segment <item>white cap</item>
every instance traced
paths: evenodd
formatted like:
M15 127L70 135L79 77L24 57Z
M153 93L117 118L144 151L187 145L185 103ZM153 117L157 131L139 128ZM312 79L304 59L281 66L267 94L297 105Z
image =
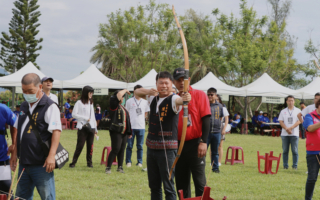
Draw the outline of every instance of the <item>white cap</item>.
M260 114L263 114L263 111L260 111Z

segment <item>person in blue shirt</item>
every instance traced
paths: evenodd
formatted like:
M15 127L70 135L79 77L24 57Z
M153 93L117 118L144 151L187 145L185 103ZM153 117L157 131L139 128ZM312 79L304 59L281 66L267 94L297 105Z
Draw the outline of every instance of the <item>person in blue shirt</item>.
M231 132L237 132L237 127L240 122L240 115L237 115L235 120L231 120Z
M71 101L70 98L68 98L66 103L64 105L65 110L65 114L67 114L69 112L70 104Z
M66 119L71 122L72 121L76 121L76 119L72 117L73 106L70 106L69 111L65 116Z
M273 122L276 123L280 123L278 119L279 115L278 113L273 119Z
M266 123L270 123L270 121L268 117L268 113L263 113L263 118L260 120L262 120L261 123L261 134L262 134L264 130L269 129L270 129L270 126L265 124Z
M97 123L97 127L99 127L99 124L102 118L102 114L98 113L101 111L97 108L96 109L95 118Z
M10 165L11 161L9 155L12 154L16 144L16 141L17 129L13 127L14 124L17 118L17 117L6 105L2 104L0 104L0 165L1 167L5 166L4 170L7 172L7 178L1 177L0 178L5 180L0 180L0 195L2 190L8 192L10 188L11 184L11 174ZM10 125L10 131L12 140L12 144L8 148L7 142L5 137L6 135L6 124ZM14 165L11 165L11 170L13 166ZM3 175L6 176L6 174Z
M16 110L12 113L16 114L17 118L19 116L20 110L20 105L16 105Z

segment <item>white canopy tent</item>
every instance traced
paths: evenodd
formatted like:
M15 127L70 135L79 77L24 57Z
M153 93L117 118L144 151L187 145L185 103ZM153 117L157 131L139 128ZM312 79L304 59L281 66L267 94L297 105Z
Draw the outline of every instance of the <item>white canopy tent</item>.
M35 73L39 75L41 79L46 76L41 72L41 71L34 66L32 62L28 62L26 65L16 72L6 76L0 77L0 87L21 87L21 81L23 76L28 73ZM53 84L53 88L62 88L62 82L59 80L54 80Z
M87 85L91 86L95 89L101 88L110 89L123 89L127 88L127 83L125 82L117 81L109 78L105 76L102 72L98 70L96 66L92 64L88 69L74 79L63 81L63 88L66 89L80 89Z
M206 92L210 87L215 87L213 88L217 89L217 93L221 95L226 95L241 96L245 96L245 91L241 90L243 89L238 88L228 85L220 80L211 72L208 73L208 74L199 81L196 83L192 85L192 88L204 91Z
M251 96L272 97L287 97L288 95L292 95L296 98L301 98L302 96L299 92L283 86L278 83L271 78L267 73L264 73L263 75L253 82L239 89L243 89L246 93L245 92L246 96Z
M135 86L139 84L140 85L144 88L148 89L155 88L156 88L156 76L158 73L153 69L152 69L143 77L137 81L133 83L128 83L128 88L126 88L130 91L133 91L134 87Z
M297 92L301 93L304 100L305 99L314 99L314 95L319 92L320 92L320 87L319 89L320 83L320 77L316 77L311 83L306 86L302 88L297 90Z

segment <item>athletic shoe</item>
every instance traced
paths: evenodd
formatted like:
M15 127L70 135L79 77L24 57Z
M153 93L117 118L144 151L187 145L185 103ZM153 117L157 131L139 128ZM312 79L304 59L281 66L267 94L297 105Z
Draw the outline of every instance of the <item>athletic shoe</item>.
M87 167L92 168L93 168L93 167L92 163L91 165L87 165Z
M221 166L221 163L219 163L219 166Z
M127 163L126 165L127 167L131 167L133 165L131 163Z
M296 170L297 170L297 167L294 167L291 169Z
M117 172L124 173L124 172L122 167L118 167Z
M106 174L111 174L111 167L107 167L105 171Z
M69 166L70 168L74 168L75 166L75 164L70 163Z
M214 170L211 171L215 173L220 173L219 169L216 169Z
M141 167L144 166L140 163L137 164L138 167Z
M288 167L284 167L284 169L288 169Z

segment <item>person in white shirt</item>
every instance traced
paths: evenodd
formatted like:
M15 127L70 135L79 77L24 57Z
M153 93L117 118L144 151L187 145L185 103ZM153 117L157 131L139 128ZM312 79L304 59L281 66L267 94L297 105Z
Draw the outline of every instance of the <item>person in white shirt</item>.
M315 103L316 105L316 103L320 98L320 94L319 92L315 94L314 99L314 104L308 106L299 113L298 112L298 117L301 123L303 123L304 120L303 119L306 115L314 111L315 109L316 111Z
M223 122L221 130L222 129L223 129L225 123L229 124L228 123L229 119L229 113L227 109L223 103L222 104L222 100L220 96L221 95L217 95L217 101L221 104L223 105L223 114L224 116L221 121ZM219 166L221 166L221 162L223 155L223 142L225 139L225 134L221 135L221 139L220 144L218 149L219 157ZM230 127L231 130L231 126L230 125L226 125Z
M282 140L283 156L283 163L284 169L288 169L288 156L290 144L291 144L291 147L293 159L293 163L292 168L296 170L297 169L298 159L298 153L299 131L299 126L300 122L297 116L301 111L300 109L294 106L295 98L291 95L286 98L286 102L288 107L284 109L280 112L279 119L278 119L282 128L281 136Z
M93 98L94 89L90 86L85 86L82 90L82 92L81 99L77 101L75 105L73 110L72 115L76 120L77 118L77 125L78 131L77 136L77 143L72 162L69 165L70 168L74 168L80 155L85 143L86 143L87 147L87 153L86 157L87 161L87 167L93 168L92 161L93 147L94 135L98 132L97 129L97 125L94 112L93 101L92 96ZM82 127L87 124L90 124L91 130L86 130L86 129Z
M50 77L45 77L41 79L42 88L43 92L52 100L58 105L59 105L58 101L58 97L55 94L51 93L51 90L53 86L54 79Z
M127 167L131 167L132 162L131 160L132 150L134 143L135 135L137 139L137 145L136 143L137 149L137 166L142 167L143 147L144 138L145 130L145 122L146 116L149 111L149 106L148 101L134 94L133 98L128 99L126 103L126 108L129 112L132 131L132 138L131 138L127 140L126 157L126 163ZM141 84L134 87L134 91L137 89L142 88Z
M21 104L19 116L14 125L14 126L18 131L16 139L17 140L14 153L11 159L11 167L13 171L15 171L17 159L17 155L19 159L19 167L18 176L19 178L24 168L26 170L22 175L16 190L16 194L21 199L32 199L33 197L34 187L36 187L41 199L56 199L55 194L55 184L53 171L55 168L55 156L59 143L61 132L61 125L59 109L57 105L42 92L42 86L40 78L36 73L28 73L21 79L23 95L26 101ZM36 129L44 143L45 142L49 141L51 144L48 155L45 154L41 146L38 142L36 136ZM32 115L32 120L28 117Z

